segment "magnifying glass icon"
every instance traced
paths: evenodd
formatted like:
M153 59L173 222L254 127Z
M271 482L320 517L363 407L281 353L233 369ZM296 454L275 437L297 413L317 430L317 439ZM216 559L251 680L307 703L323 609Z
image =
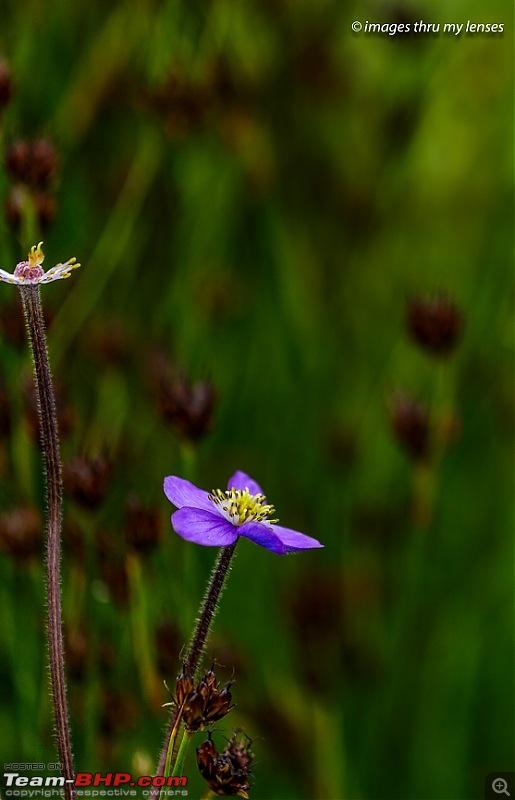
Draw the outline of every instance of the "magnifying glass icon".
M496 794L505 794L509 797L511 796L507 790L508 785L506 780L503 778L495 778L492 783L492 788Z

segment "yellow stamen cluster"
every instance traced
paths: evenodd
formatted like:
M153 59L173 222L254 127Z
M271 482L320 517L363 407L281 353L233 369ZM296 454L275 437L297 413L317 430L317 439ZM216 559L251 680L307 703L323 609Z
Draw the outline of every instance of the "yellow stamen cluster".
M249 521L255 521L260 522L266 520L269 524L277 523L279 519L268 519L269 516L275 512L275 508L271 505L266 503L266 497L262 494L251 495L248 489L231 489L225 492L219 489L215 489L212 493L208 495L210 501L214 503L225 517L234 525L241 525Z

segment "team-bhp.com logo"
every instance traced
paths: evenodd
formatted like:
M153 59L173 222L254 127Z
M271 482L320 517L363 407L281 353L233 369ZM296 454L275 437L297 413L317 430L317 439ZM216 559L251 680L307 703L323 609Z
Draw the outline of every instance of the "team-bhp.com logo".
M77 789L76 796L95 797L133 797L148 796L154 787L167 788L166 797L187 796L187 792L182 788L187 786L187 778L182 776L169 777L159 776L141 776L135 779L129 773L121 772L104 774L100 773L81 772L77 773L74 780L66 780L61 776L24 776L17 772L4 772L5 788L5 797L50 797L55 795L45 793L47 789L56 789L64 787L65 783L72 783ZM137 787L144 790L139 792L131 787Z

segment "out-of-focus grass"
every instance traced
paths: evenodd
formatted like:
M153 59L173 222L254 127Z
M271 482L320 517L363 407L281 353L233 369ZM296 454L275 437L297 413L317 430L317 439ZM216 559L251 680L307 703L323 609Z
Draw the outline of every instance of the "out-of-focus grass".
M237 706L225 729L241 725L256 740L255 799L480 798L485 774L513 766L512 360L512 42L512 19L500 3L489 8L490 22L505 22L503 37L356 37L349 32L352 19L484 20L484 8L349 7L336 3L126 2L125 4L7 2L0 45L13 70L14 96L2 115L2 144L46 134L57 144L60 158L57 216L44 236L48 262L76 255L84 266L68 283L44 287L44 303L52 313L49 354L74 422L63 439L63 459L104 450L114 464L104 503L88 512L66 498L63 602L67 625L73 736L78 770L152 770L166 718L161 679L172 685L215 552L185 544L168 527L169 506L161 490L163 475L188 472L204 488L221 487L237 467L262 482L283 523L322 539L326 549L282 559L242 542L208 652L235 673ZM41 555L19 564L4 549L0 556L0 755L6 761L53 761L45 671ZM0 455L1 512L43 502L38 456L22 401L22 377L31 370L26 350L5 334L0 341L1 379L7 415ZM158 352L192 378L212 379L219 394L214 426L188 461L178 435L159 416L151 377ZM388 416L389 398L402 389L454 419L455 437L430 470L413 466L393 440ZM453 297L466 320L461 345L444 368L411 343L405 329L406 298L442 289ZM143 594L127 597L131 561L127 556L125 503L132 492L160 516L159 546L138 566ZM1 266L10 269L32 242L22 241L1 220ZM12 318L14 288L1 285L0 318ZM413 511L422 504L430 513L421 525ZM12 185L3 171L0 184L4 198Z

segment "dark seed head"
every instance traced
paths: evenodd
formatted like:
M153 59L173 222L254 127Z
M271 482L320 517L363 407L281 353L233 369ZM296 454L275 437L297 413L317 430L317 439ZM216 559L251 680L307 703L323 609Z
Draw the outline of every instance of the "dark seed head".
M79 505L91 509L98 507L105 495L111 473L111 465L104 455L100 454L93 459L89 459L82 455L76 457L63 466L63 481L65 488Z
M54 177L58 168L58 158L56 149L53 143L47 138L41 138L33 141L31 145L31 159L29 181L30 185L42 189L46 188Z
M188 697L190 697L194 692L194 681L192 677L186 675L183 671L177 680L176 685L176 693L175 697L177 706L181 707Z
M223 752L219 754L210 736L197 750L197 765L202 776L207 782L211 791L215 794L221 796L236 796L244 798L249 798L248 791L251 787L248 777L250 765L253 755L249 750L251 742L243 733L241 741L237 743L237 735L240 731L234 731L231 739Z
M138 497L131 495L126 502L126 534L129 547L140 554L144 555L152 551L159 542L161 535L160 515L154 510L148 509L144 507Z
M216 397L215 389L208 381L190 382L182 377L169 380L161 380L159 391L159 410L164 419L172 424L181 436L193 442L200 440L208 433L211 427Z
M5 165L8 173L13 180L18 181L34 189L44 190L48 188L57 171L58 165L58 159L55 147L49 139L41 138L31 141L21 139L15 141L6 149L5 158Z
M462 315L455 303L445 295L441 293L432 297L422 298L414 298L409 302L407 312L407 326L412 339L423 349L436 357L445 357L451 354L457 346L462 332L463 324Z
M172 703L178 708L182 708L182 716L186 729L190 732L202 730L220 720L233 708L232 697L230 690L231 684L227 684L224 688L220 690L214 671L210 669L195 686L192 678L183 673L179 676L176 686L176 693Z
M428 457L430 448L430 430L429 413L427 407L408 395L400 394L393 399L390 410L391 425L394 436L403 450L415 461L423 461Z
M29 174L31 158L30 145L28 141L19 139L8 146L5 152L5 167L10 177L16 181L20 181L27 184L27 179Z

